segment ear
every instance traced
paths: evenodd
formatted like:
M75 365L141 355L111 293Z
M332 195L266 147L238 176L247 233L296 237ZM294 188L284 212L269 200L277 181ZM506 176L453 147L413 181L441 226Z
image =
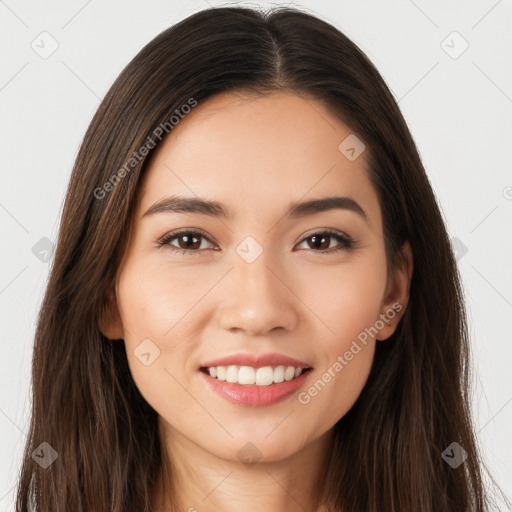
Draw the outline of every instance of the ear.
M395 331L400 320L403 316L406 310L409 299L409 293L410 285L413 273L413 253L409 241L405 241L399 251L400 251L396 266L388 280L379 319L383 321L384 327L380 329L376 339L380 340L384 340L390 337Z
M110 290L108 294L106 306L102 310L99 315L98 322L98 326L103 335L109 339L113 340L124 339L124 333L120 314L117 305L116 295L113 290Z

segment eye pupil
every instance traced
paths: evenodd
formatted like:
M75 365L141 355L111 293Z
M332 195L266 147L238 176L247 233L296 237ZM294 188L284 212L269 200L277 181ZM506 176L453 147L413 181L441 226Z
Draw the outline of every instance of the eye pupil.
M324 236L314 235L309 238L313 241L313 245L318 249L327 249L329 248L329 244L328 242L326 248L323 243L326 240L330 237L330 235ZM317 246L317 241L321 241L320 243L320 247Z
M185 249L192 248L196 248L193 243L194 242L190 243L190 242L195 239L195 240L199 240L199 238L195 236L183 235L182 235L178 238L181 239L186 239L187 241L184 246L183 248L187 248ZM180 242L180 246L182 245ZM197 244L198 243L194 244L197 245Z

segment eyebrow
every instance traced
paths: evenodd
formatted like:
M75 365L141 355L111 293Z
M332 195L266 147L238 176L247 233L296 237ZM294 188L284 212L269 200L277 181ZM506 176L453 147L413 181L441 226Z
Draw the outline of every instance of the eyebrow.
M220 202L191 197L175 196L171 196L162 198L151 206L143 215L143 217L159 213L185 213L198 214L227 219L234 218L228 209ZM353 199L349 197L334 196L317 199L293 203L285 216L290 219L302 218L311 215L336 209L352 211L359 215L369 224L368 218L362 207Z

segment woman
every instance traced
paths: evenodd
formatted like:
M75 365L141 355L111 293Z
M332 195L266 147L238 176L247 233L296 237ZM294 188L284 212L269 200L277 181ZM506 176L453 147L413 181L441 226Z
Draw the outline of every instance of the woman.
M54 262L38 324L34 349L32 422L19 483L17 510L51 511L287 511L398 512L483 511L487 505L468 397L469 346L461 285L443 219L410 132L382 77L357 46L331 25L309 14L284 7L266 13L244 8L219 8L200 11L158 35L128 64L104 98L83 140L69 184Z

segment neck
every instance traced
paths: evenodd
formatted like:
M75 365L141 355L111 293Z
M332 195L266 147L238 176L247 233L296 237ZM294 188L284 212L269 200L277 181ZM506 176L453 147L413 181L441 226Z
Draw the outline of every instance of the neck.
M155 490L157 512L173 512L177 511L198 512L216 512L220 509L224 512L259 512L263 509L267 512L322 512L326 510L319 502L321 495L321 486L328 460L330 443L332 439L332 429L286 459L245 464L236 458L220 458L188 440L167 425L163 428L164 434L162 447L167 458Z

